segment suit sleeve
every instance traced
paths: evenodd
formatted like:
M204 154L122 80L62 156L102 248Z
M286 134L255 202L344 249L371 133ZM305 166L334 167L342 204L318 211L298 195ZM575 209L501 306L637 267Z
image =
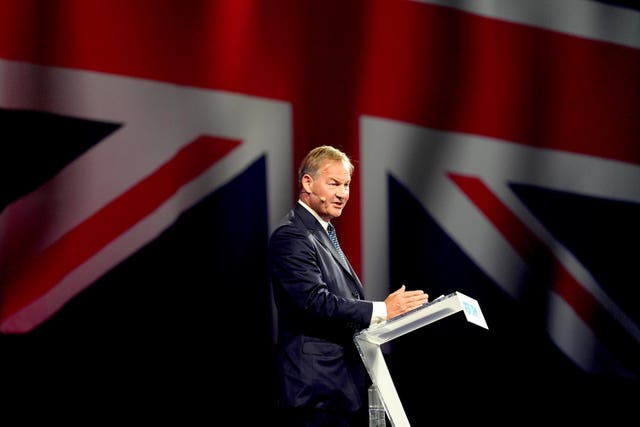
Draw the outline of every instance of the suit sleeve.
M330 253L314 238L313 234L291 226L284 226L276 230L271 238L269 251L272 279L276 296L284 299L298 310L304 311L314 318L331 320L356 324L360 327L368 327L371 322L373 303L355 298L354 286L358 286L350 275L346 275Z

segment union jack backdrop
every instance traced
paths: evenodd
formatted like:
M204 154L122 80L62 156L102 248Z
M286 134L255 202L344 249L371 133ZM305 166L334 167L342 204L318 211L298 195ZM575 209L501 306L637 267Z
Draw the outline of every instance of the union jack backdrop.
M229 413L238 425L253 425L274 410L272 355L274 320L266 263L266 245L270 231L297 198L295 170L304 153L320 144L333 144L350 154L356 166L349 206L335 223L342 246L373 300L405 284L435 297L458 291L477 300L490 329L485 331L454 315L397 339L383 350L411 425L428 425L437 414L512 424L522 418L547 420L550 412L575 422L606 413L610 417L629 414L640 397L640 281L636 266L640 229L640 11L634 3L575 0L422 0L189 0L0 1L0 112L3 134L0 157L0 355L5 401L81 402L110 415L130 413L163 419L169 411L210 424Z

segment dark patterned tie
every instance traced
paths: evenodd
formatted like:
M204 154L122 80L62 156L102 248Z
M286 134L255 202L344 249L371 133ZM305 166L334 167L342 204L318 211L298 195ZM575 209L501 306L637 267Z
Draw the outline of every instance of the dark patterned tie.
M337 251L345 263L347 263L346 257L345 256L339 244L336 233L335 229L332 224L329 223L327 229L330 239L332 242Z

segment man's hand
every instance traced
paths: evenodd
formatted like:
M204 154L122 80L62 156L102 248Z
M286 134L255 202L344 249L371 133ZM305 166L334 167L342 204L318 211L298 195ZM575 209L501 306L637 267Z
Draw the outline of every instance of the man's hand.
M428 295L421 290L407 291L405 289L405 285L402 285L399 289L388 295L384 301L387 309L387 321L397 316L417 308L428 302Z

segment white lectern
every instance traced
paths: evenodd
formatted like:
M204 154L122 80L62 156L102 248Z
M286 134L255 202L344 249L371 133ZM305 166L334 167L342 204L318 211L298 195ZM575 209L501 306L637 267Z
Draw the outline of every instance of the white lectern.
M387 415L393 427L402 427L410 425L385 361L380 346L386 342L455 313L463 311L468 321L484 328L488 329L485 319L476 300L458 292L454 292L446 296L442 296L416 309L390 320L363 330L356 334L353 338L372 381L377 388Z

